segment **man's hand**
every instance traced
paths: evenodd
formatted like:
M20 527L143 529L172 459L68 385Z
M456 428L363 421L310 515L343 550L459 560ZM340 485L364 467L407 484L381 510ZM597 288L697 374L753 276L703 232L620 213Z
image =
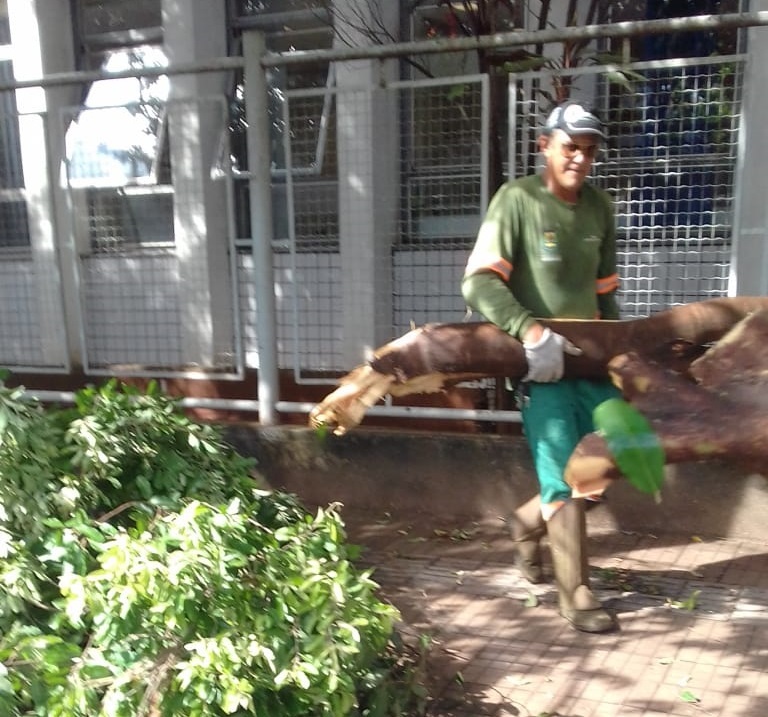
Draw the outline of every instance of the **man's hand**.
M534 341L527 340L523 342L528 368L528 372L523 379L524 381L545 382L555 382L562 378L564 370L564 354L579 355L583 352L563 336L552 331L548 328L543 328L538 339ZM530 337L530 331L525 337Z

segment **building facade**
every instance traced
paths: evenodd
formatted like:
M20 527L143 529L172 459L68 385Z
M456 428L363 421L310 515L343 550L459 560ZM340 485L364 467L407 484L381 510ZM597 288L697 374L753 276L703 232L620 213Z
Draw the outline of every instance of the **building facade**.
M579 46L579 55L563 43L445 52L420 52L413 44L394 57L374 51L389 44L457 39L472 35L472 15L440 2L189 0L8 0L0 4L0 69L3 81L0 141L0 364L44 387L51 374L206 379L237 383L269 361L311 396L387 341L416 324L464 319L458 282L484 208L499 180L537 167L533 145L537 124L555 98L565 91L593 103L611 126L611 141L596 167L596 180L614 195L619 225L624 316L643 316L671 305L731 294L764 294L768 288L765 188L760 176L766 76L762 27L605 40ZM495 33L702 13L701 3L647 1L583 5L607 9L600 16L565 18L565 1L541 18L542 3L525 2L491 20ZM266 93L253 100L246 54L261 46L271 59L263 65ZM713 13L768 10L768 0L756 0L748 9L741 3L711 3ZM375 48L369 55L331 60L313 50L343 50L359 46ZM255 151L257 123L267 132ZM267 186L268 206L253 193Z

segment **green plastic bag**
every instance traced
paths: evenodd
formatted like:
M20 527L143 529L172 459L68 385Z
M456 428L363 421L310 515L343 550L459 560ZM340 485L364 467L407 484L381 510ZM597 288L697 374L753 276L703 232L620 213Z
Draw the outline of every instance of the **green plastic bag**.
M665 454L658 437L644 416L635 408L627 402L618 398L611 398L598 405L593 412L593 420L596 430L604 439L618 467L632 485L642 492L654 495L656 501L660 502L660 491L664 477Z

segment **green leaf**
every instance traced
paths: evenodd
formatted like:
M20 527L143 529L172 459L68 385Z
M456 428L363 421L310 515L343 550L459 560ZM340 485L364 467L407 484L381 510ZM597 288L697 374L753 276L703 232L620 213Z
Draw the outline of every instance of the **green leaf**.
M691 611L695 610L698 605L698 598L700 594L701 590L694 590L688 597L682 600L668 600L668 604L673 608Z
M465 95L468 88L467 84L457 84L450 87L448 91L447 98L450 101L454 101L459 100Z
M657 435L643 415L627 402L618 398L612 398L598 405L593 412L593 419L596 430L603 436L610 451L619 468L633 486L642 492L652 494L658 498L664 475L665 454Z
M622 71L611 70L606 71L605 76L608 82L619 85L624 89L628 91L632 91L634 87L632 80L628 77L626 73Z
M542 56L530 55L524 58L511 61L506 61L503 66L504 72L511 73L521 73L542 68L551 63L548 59Z
M690 703L699 703L701 699L689 691L687 690L680 693L680 698L684 701Z
M529 592L524 602L524 606L529 608L534 607L538 607L539 603L538 597L532 593Z

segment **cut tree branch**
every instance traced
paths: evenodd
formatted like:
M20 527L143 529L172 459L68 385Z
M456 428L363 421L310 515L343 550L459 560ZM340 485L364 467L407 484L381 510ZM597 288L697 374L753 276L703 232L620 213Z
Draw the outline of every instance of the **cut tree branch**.
M492 324L480 322L456 324L429 324L409 332L378 349L368 363L354 369L340 380L340 386L313 409L310 415L310 425L331 427L337 435L341 435L361 422L367 409L387 394L395 396L440 391L459 382L486 377L521 379L528 371L522 344ZM722 338L738 323L754 312L768 311L768 297L737 297L716 299L674 307L645 318L615 321L547 320L542 322L569 339L583 351L580 357L565 356L565 374L569 377L599 378L608 376L608 364L614 357L633 352L641 356L671 364L681 356L680 345L693 347L693 354L702 353L708 345Z
M768 449L768 355L765 351L768 340L768 308L748 315L690 365L686 372L675 371L632 352L617 356L607 365L610 375L625 397L648 419L664 450L666 464L716 459L726 459L759 472L764 472ZM564 476L577 496L600 491L621 475L606 444L600 435L593 433L582 439L570 459Z

